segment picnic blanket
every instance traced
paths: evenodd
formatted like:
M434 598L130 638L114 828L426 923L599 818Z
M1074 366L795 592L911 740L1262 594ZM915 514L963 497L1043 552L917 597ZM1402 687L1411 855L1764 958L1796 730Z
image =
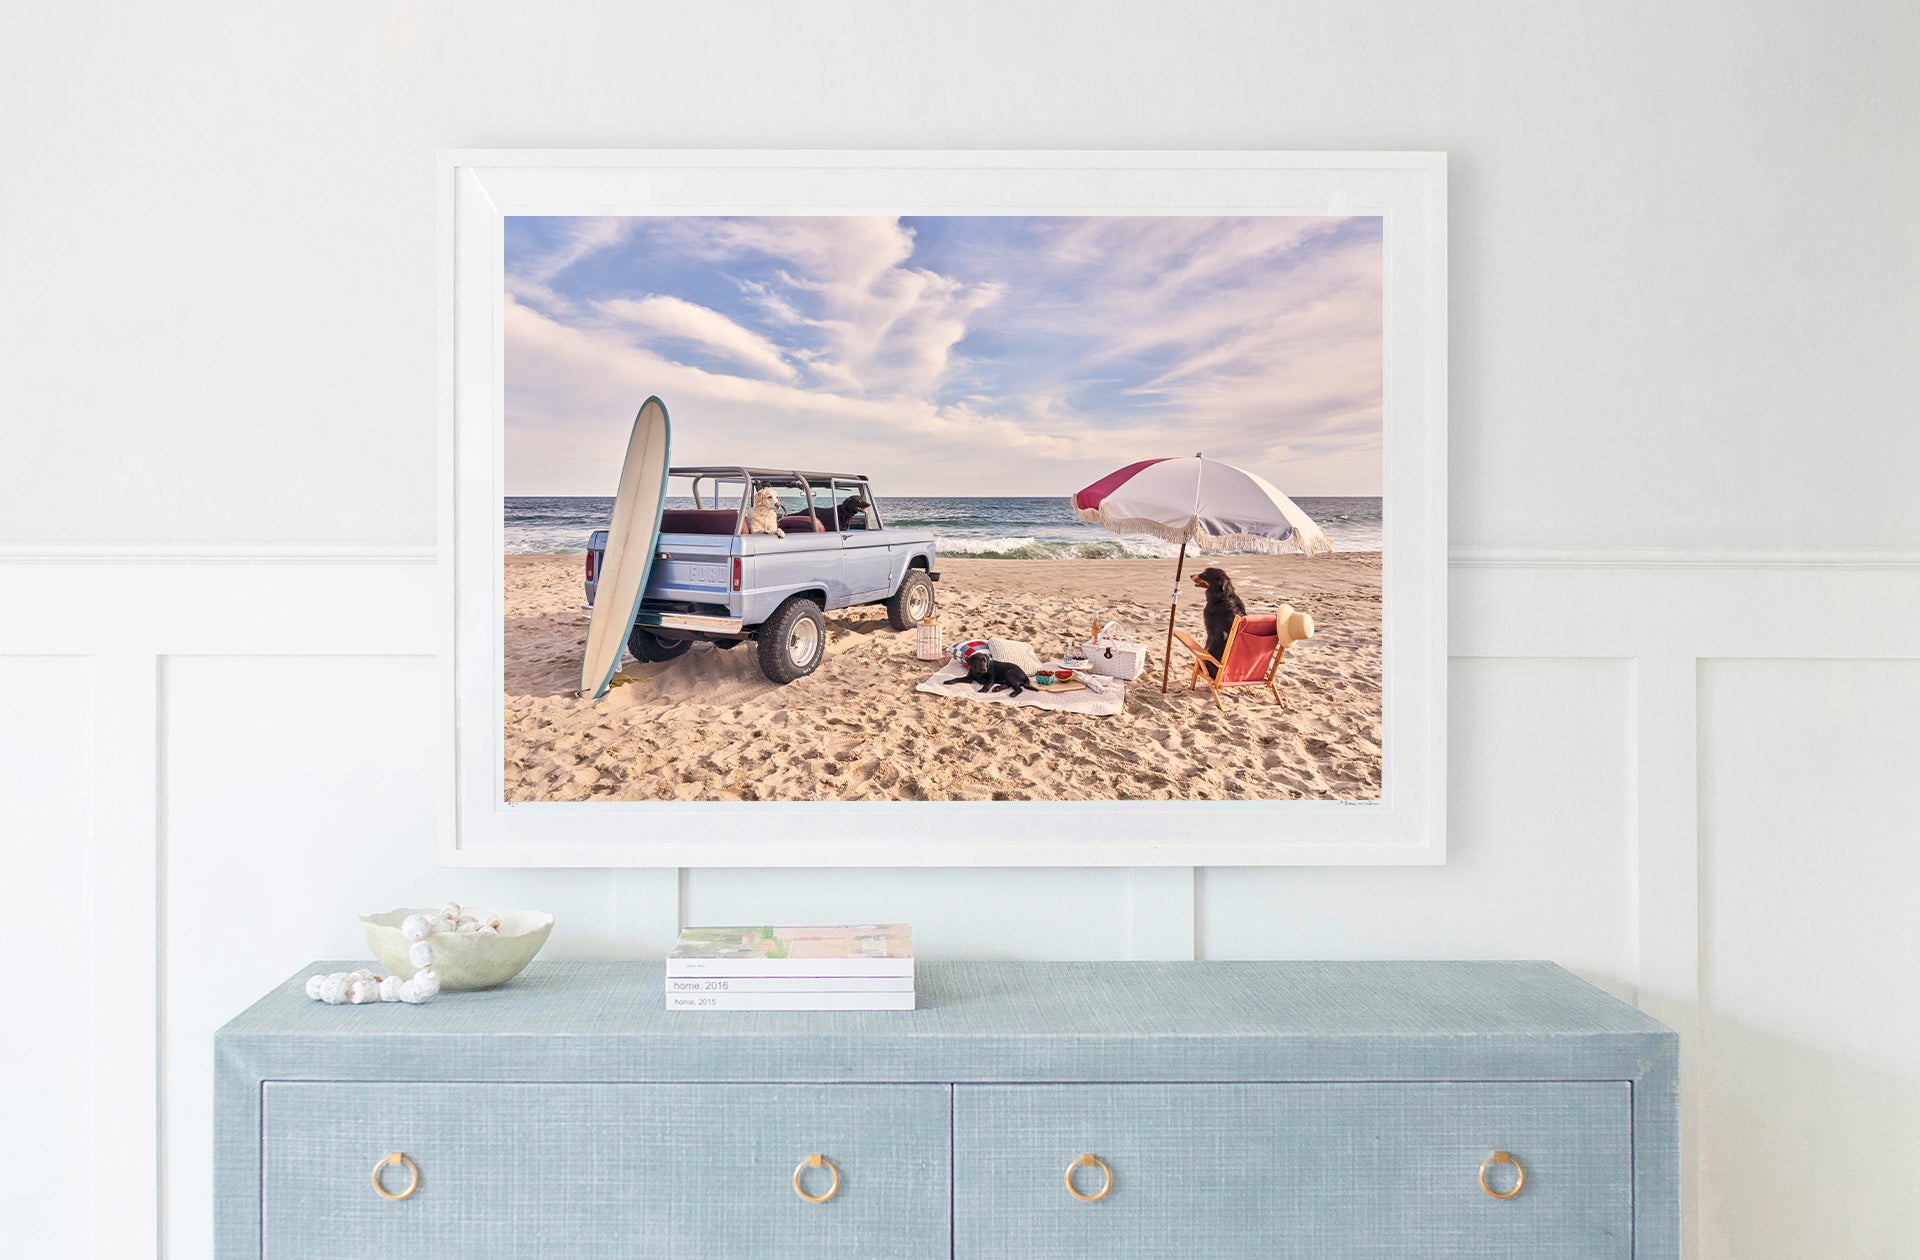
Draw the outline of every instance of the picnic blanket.
M915 691L971 701L1072 712L1100 716L1121 714L1124 706L1126 684L1118 679L1104 678L1105 690L1097 693L1089 689L1055 692L1024 691L1016 698L1004 690L984 694L971 684L945 685L946 680L963 676L966 668L958 662L952 662L916 687Z

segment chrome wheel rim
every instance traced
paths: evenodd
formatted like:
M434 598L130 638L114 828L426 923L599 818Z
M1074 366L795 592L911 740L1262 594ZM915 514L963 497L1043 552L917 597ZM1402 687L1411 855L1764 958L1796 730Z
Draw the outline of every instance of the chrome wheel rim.
M924 586L917 586L909 601L909 613L915 621L923 620L929 613L931 608L931 592Z
M790 632L788 647L790 661L796 666L805 666L813 660L820 644L820 630L818 625L809 618L800 618Z

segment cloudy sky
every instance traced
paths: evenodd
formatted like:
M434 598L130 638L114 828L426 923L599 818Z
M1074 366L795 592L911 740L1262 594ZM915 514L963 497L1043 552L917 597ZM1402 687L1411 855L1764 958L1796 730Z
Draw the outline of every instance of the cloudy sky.
M508 218L505 236L506 492L510 495L612 495L634 413L648 394L659 394L672 416L675 464L745 463L867 473L882 495L1067 495L1126 462L1198 451L1258 471L1292 496L1381 493L1382 251L1378 217L940 217Z

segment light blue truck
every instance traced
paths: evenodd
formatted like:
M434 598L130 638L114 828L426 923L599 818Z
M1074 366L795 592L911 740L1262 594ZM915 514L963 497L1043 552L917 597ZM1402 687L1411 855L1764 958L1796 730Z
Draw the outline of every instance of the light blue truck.
M693 507L663 507L656 555L627 649L642 663L674 660L703 639L724 650L749 641L756 643L759 669L771 682L784 684L812 673L822 661L826 639L824 612L862 605L885 605L892 628L907 631L931 614L935 606L936 546L931 531L887 527L865 477L853 474L742 467L670 467L668 501L691 501ZM781 502L779 525L785 536L746 532L748 507L761 489L773 488ZM593 532L586 557L585 597L593 603L608 532Z

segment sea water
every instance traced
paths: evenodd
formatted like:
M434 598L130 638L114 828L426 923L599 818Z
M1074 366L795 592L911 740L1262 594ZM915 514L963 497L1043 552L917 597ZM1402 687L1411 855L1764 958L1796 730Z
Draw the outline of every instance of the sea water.
M1179 546L1150 536L1116 534L1078 519L1065 497L934 498L880 497L877 505L884 526L932 530L940 553L945 556L1014 559L1173 557ZM576 554L584 551L591 531L606 528L615 501L609 497L506 497L504 529L506 554ZM1377 497L1300 497L1293 501L1326 532L1336 551L1379 551L1383 543L1382 500ZM666 507L693 508L691 498L668 496Z

